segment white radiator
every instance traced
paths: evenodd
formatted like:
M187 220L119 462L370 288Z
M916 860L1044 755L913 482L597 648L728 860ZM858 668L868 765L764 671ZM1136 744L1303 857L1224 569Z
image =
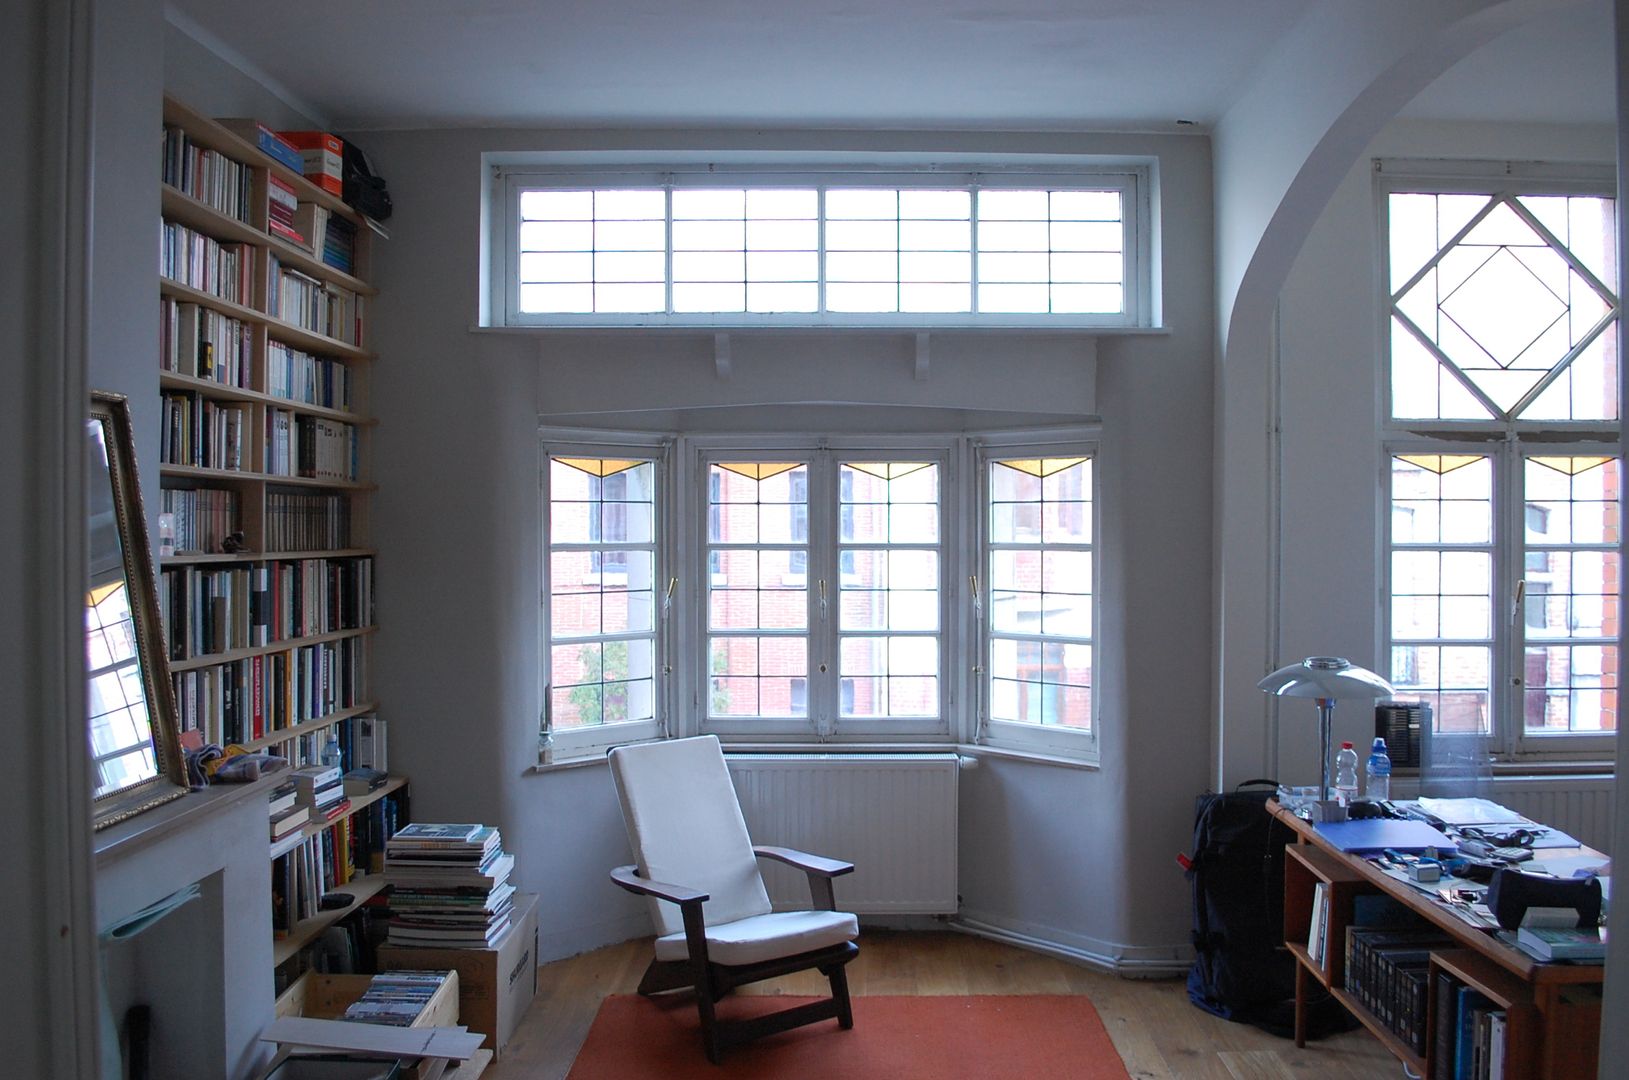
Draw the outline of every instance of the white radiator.
M1560 778L1539 776L1530 778L1501 778L1489 785L1493 798L1530 819L1565 831L1592 848L1611 854L1615 781L1611 778Z
M953 754L774 754L728 754L727 760L753 843L784 846L855 863L856 870L833 883L839 909L862 914L954 913L957 909L957 756ZM807 906L809 896L806 875L773 861L759 860L767 888L777 911Z

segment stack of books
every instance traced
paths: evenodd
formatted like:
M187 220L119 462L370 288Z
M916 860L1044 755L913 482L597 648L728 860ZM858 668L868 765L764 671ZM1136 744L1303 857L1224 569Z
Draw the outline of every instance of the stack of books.
M443 948L495 948L510 926L515 887L507 881L515 863L511 854L504 852L497 828L474 824L411 824L397 831L386 844L384 879L391 888L389 904L392 913L387 944L414 947Z
M448 977L446 971L394 971L375 975L361 998L349 1005L342 1018L347 1021L410 1027Z
M303 248L309 248L307 237L296 226L295 220L299 201L294 188L274 173L268 173L268 216L267 229L270 234Z
M350 806L342 781L342 773L338 766L309 765L294 770L292 776L297 792L297 802L308 809L311 820L323 822L330 821L342 815Z
M310 812L308 807L298 803L297 783L290 778L275 788L270 798L270 837L273 841L278 840L304 825L309 820Z
M1524 951L1536 958L1547 961L1573 961L1585 963L1604 963L1607 945L1606 931L1594 928L1582 929L1571 927L1521 927L1517 932L1517 945Z
M291 224L307 239L305 244L324 264L348 274L355 274L356 228L350 221L324 207L309 202L299 203Z

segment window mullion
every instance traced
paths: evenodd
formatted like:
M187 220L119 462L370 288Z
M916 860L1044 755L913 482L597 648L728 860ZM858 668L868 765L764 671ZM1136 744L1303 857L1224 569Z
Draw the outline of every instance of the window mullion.
M837 553L837 484L835 478L835 456L827 449L811 455L809 491L810 639L810 725L817 734L835 733L838 724L841 700L839 681L837 639L840 620L839 559Z
M1494 537L1499 569L1493 597L1499 664L1493 675L1500 687L1493 723L1492 751L1501 758L1511 758L1519 748L1524 725L1525 668L1523 664L1526 632L1524 612L1516 609L1516 583L1525 574L1525 501L1521 471L1522 453L1517 439L1509 437L1495 457L1501 474L1496 493L1505 505L1495 514L1496 528L1504 532Z

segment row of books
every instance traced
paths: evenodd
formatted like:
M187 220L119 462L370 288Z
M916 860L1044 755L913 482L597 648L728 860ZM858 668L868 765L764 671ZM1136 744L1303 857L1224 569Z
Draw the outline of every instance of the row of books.
M352 546L351 501L349 496L330 494L268 491L265 498L265 544L268 552L344 549Z
M1431 1053L1432 1075L1440 1080L1503 1080L1506 1076L1507 1014L1480 992L1466 985L1446 971L1438 971L1433 989L1435 1008L1435 1034Z
M160 497L160 512L170 515L174 549L177 554L204 554L220 552L222 540L241 529L240 498L235 490L210 488L186 489L163 488Z
M276 752L287 759L293 767L320 764L331 733L337 737L341 750L341 760L346 763L357 762L359 767L374 770L382 776L386 774L387 748L386 733L388 726L383 719L369 713L336 721L329 725L277 743Z
M240 320L194 303L161 296L160 339L160 361L163 370L241 388L249 388L252 365L253 330Z
M1406 929L1350 927L1347 934L1345 979L1347 991L1359 1000L1380 1022L1423 1057L1426 1047L1429 966L1432 950L1452 946L1452 939L1431 926Z
M304 237L299 243L328 266L347 274L355 274L356 228L352 222L322 206L310 202L299 204L294 220L294 228Z
M252 258L255 248L245 243L222 244L212 237L175 222L164 219L161 224L160 271L162 276L178 283L243 306L252 306L254 278Z
M166 392L162 397L160 463L164 464L236 471L244 469L249 410L243 405L222 403L187 392Z
M445 948L493 948L507 932L513 911L514 886L508 881L514 865L513 856L503 850L498 828L476 824L420 824L403 827L386 845L384 874L390 888L389 905L392 913L387 944L395 946Z
M194 141L180 128L166 125L163 130L163 182L241 222L249 223L252 173L250 168Z
M224 567L188 566L167 568L160 574L160 602L171 659L182 660L307 636L362 628L373 624L373 559L365 557L271 561L261 565Z
M361 873L379 873L383 869L384 845L406 815L405 798L398 792L377 801L355 814L337 819L334 825L272 860L273 926L275 938L285 938L296 923L317 915L322 895L340 888Z
M273 792L269 803L271 838L274 842L295 831L313 824L327 824L342 816L351 808L338 766L309 764L296 767L288 779Z
M271 475L294 476L343 480L355 479L360 469L360 431L353 425L320 417L300 415L276 408L266 410L266 472Z
M281 320L352 346L362 346L363 298L353 291L318 279L295 269L284 267L274 252L270 257L270 270L268 278L268 311Z
M348 1006L342 1018L347 1021L383 1024L393 1026L410 1026L446 981L448 971L393 971L374 975L360 998Z
M351 370L344 363L315 356L278 341L272 340L267 344L266 392L276 397L331 409L350 410L353 406L353 383Z
M201 732L206 743L223 744L245 742L363 704L367 690L365 640L358 637L289 649L174 673L172 679L181 730Z

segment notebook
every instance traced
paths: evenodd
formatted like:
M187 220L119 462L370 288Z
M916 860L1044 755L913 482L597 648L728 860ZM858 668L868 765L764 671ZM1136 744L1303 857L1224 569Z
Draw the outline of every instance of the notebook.
M1321 822L1314 825L1317 831L1342 852L1367 852L1388 849L1416 852L1433 847L1443 854L1454 852L1456 846L1444 833L1421 821L1377 818L1332 822Z

